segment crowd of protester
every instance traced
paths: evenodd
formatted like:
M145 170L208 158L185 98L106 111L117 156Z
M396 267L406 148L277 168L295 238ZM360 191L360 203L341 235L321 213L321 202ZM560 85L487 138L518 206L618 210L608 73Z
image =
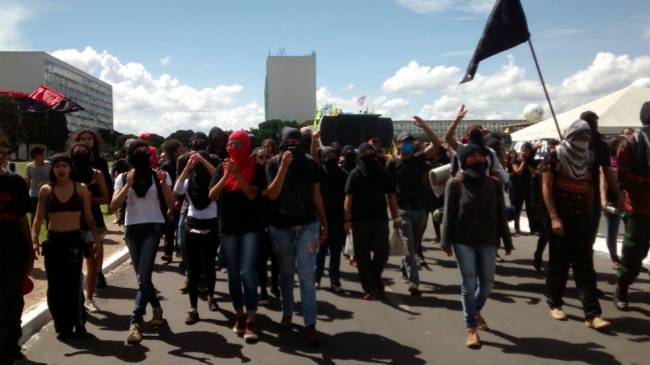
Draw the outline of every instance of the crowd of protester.
M259 339L255 316L259 305L268 302L270 292L282 302L280 325L285 331L293 328L294 276L298 277L305 339L312 344L318 343L316 297L328 267L329 287L334 293L342 293L341 258L344 254L357 269L364 300L382 298L386 285L382 276L391 252L391 236L407 245L399 268L412 296L421 296L419 269L425 264L422 241L430 217L443 252L457 260L468 348L481 347L478 331L489 328L481 313L493 287L499 247L509 256L513 246L508 220L514 220L514 236L526 234L520 225L524 205L530 233L539 236L533 264L541 272L543 252L549 246L546 293L552 319L567 320L562 305L570 267L582 302L586 326L602 331L610 325L602 316L593 259L593 246L603 212L607 223L607 245L614 270L618 272L614 299L617 309L627 309L628 290L638 275L648 251L650 216L650 102L644 103L640 115L643 128L623 131L608 142L598 132L598 115L587 111L564 131L561 139L525 144L506 153L504 141L475 124L465 130L462 140L456 140L456 129L467 112L463 106L442 140L417 116L413 122L425 135L424 142L403 131L392 142L373 138L359 146L321 145L318 130L284 128L278 141L264 140L256 147L253 139L245 130L227 134L216 126L207 134L195 133L188 147L173 138L165 142L159 159L145 132L139 139L128 140L109 170L99 151L101 141L94 132L85 129L73 135L68 152L46 157L43 147L31 148L25 179L5 169L10 148L5 138L0 138L0 227L6 242L1 246L0 285L3 296L0 312L2 365L22 356L18 344L23 303L23 283L37 256L44 256L48 284L47 301L59 339L84 337L86 317L100 310L93 299L95 289L108 285L102 273L103 239L106 229L102 206L115 215L115 223L124 226L124 236L138 284L126 342L133 345L142 341L142 326L148 305L152 310L151 325L166 325L152 272L162 240L162 260L169 265L179 257L179 270L186 278L180 290L189 297L186 325L200 322L199 298L206 299L208 312L218 311L214 284L219 267L227 274L228 289L235 315L234 331L250 343ZM430 175L450 164L448 181L430 183ZM617 254L617 237L620 220L626 224L622 255ZM41 225L47 228L47 240L40 242ZM86 261L85 290L82 284L82 265Z

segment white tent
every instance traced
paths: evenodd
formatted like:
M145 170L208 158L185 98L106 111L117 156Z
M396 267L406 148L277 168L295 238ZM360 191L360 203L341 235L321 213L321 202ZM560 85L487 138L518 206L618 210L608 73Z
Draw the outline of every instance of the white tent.
M647 101L650 101L650 88L641 86L630 86L557 115L558 122L562 131L566 128L573 122L578 119L582 112L590 110L596 113L599 117L599 131L604 134L618 134L624 127L636 128L641 126L639 115L642 104ZM513 141L528 141L537 140L545 138L558 138L558 134L553 119L549 118L533 125L513 133L511 137Z

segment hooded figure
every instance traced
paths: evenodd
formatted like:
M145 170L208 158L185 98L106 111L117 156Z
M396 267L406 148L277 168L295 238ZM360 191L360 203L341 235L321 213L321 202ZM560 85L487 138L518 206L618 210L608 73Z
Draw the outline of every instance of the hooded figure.
M210 129L207 140L208 144L207 149L209 153L217 156L221 159L227 158L226 147L227 135L220 127L214 127Z
M132 187L138 197L143 198L153 183L151 165L150 155L148 151L135 153L135 150L141 147L148 147L148 145L143 141L139 139L135 139L129 143L127 149L128 161L130 165L135 171L134 182Z
M356 166L357 159L356 157L356 153L354 147L350 145L347 145L342 148L341 153L342 156L345 156L345 161L342 167L346 172L350 173Z
M244 181L250 184L255 170L255 161L251 155L251 141L247 132L242 130L231 133L228 139L228 142L235 140L239 141L240 147L227 147L227 151L231 160L233 161ZM225 191L233 191L241 188L234 175L230 175L227 179L224 187ZM225 166L222 174L226 175Z
M650 166L650 101L643 104L640 113L640 119L642 123L642 127L638 133L637 139L640 143L643 140L641 144L641 152L645 152L646 163L649 168Z
M193 151L197 151L206 150L208 149L208 137L205 133L201 132L197 132L191 137L190 142L190 146Z
M591 140L592 134L591 128L587 122L583 120L577 120L570 125L564 132L565 137L556 148L558 159L562 167L572 179L583 179L590 171L593 158L589 146Z
M77 142L70 147L70 154L72 162L72 170L76 181L81 182L88 185L92 182L94 174L93 170L91 166L91 161L90 157L92 152L89 147L85 143ZM76 149L82 149L86 152L79 152L75 153Z
M362 143L359 147L358 152L357 167L365 176L372 177L376 176L379 171L384 171L380 164L375 148L371 145L367 143Z
M208 196L210 183L212 176L202 163L197 163L188 176L188 195L192 203L198 210L202 210L208 207L210 200ZM197 152L205 159L209 160L209 155L206 150Z

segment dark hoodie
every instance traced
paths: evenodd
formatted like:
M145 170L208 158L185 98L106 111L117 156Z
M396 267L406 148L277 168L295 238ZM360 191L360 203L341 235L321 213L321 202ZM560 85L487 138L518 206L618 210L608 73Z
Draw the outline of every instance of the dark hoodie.
M338 220L342 222L344 217L344 206L343 208L345 194L344 192L348 174L339 167L337 159L327 161L323 161L322 168L321 193L324 201L325 211L329 221ZM336 153L336 149L332 147L325 147L322 152L323 157L330 153Z

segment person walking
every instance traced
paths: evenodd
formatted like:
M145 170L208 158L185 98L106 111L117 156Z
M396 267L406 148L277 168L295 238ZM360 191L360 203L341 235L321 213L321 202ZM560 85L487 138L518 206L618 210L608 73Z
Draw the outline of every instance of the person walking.
M263 221L259 220L254 213L260 193L266 187L266 176L263 167L257 164L251 155L251 139L245 131L235 131L230 134L226 147L229 157L216 169L210 194L210 199L220 201L220 229L223 260L227 267L229 291L237 319L232 331L244 337L247 342L257 341L256 316L258 303L257 292L257 275L256 271L260 242L260 235L264 228Z
M635 280L639 273L644 259L648 254L650 238L650 187L650 102L645 102L641 108L640 117L643 126L634 135L623 142L617 157L618 175L625 193L625 208L627 215L626 231L625 235L615 291L615 302L617 309L626 310L628 306L628 293L629 287Z
M165 171L170 177L173 186L175 185L177 178L177 173L176 169L178 160L184 153L184 148L182 143L175 139L169 139L163 143L162 147L168 157L168 160L161 164L161 169ZM180 207L178 204L179 210L175 204L173 211L173 217L172 224L167 225L165 235L164 253L162 257L163 261L170 263L173 259L174 250L178 247L176 240L176 235L177 229L180 219Z
M30 150L30 156L32 161L26 165L25 171L26 175L25 177L29 188L29 195L31 203L31 207L30 211L32 216L32 222L35 215L38 199L39 192L41 187L49 182L49 178L51 166L51 163L45 159L45 149L43 146L37 145Z
M138 282L138 286L133 313L130 319L130 324L126 341L128 345L139 343L142 339L141 327L147 304L151 304L153 315L150 324L154 326L163 326L166 322L163 316L163 311L152 281L153 266L168 212L168 207L172 206L173 201L172 192L170 188L171 180L165 172L151 169L151 157L146 143L141 140L135 140L128 144L128 152L129 164L133 167L129 172L119 175L115 182L115 191L110 205L114 211L126 200L125 230L125 239Z
M364 143L359 148L359 160L346 181L344 208L344 228L347 234L352 232L354 243L354 250L360 280L364 293L364 299L372 300L384 293L384 283L382 279L382 274L389 257L389 231L387 211L387 201L389 206L395 230L401 227L402 222L398 212L394 183L380 163L377 152L370 144Z
M546 159L543 163L542 186L543 197L551 221L551 234L549 240L549 268L547 274L547 297L551 317L556 320L566 320L568 316L562 311L563 297L567 282L569 268L573 267L573 274L583 307L586 325L590 328L601 330L609 327L610 323L601 318L601 308L599 304L593 263L592 234L594 221L588 218L594 215L593 210L600 208L595 204L594 181L598 179L599 168L589 147L592 135L589 125L585 120L576 120L564 132L564 139Z
M277 253L280 267L280 280L282 303L282 315L281 327L287 330L291 328L293 309L293 283L294 273L298 273L300 285L301 303L307 341L313 345L317 344L316 319L317 313L315 283L315 268L319 243L326 241L328 227L320 190L319 175L319 166L305 151L301 144L302 137L298 129L285 127L282 132L281 154L273 157L266 167L267 185L267 194L272 203L270 232L274 248Z
M463 172L448 181L445 193L445 203L442 227L442 249L450 256L455 255L461 278L461 295L465 324L469 334L464 345L471 348L477 348L481 346L478 330L487 330L488 326L481 314L493 286L496 267L497 248L502 239L508 256L513 248L506 215L502 185L497 178L486 175L488 150L481 145L470 143L459 148L457 154ZM466 229L466 227L476 227L473 229Z
M199 287L203 277L207 291L207 299L209 311L217 311L218 307L214 298L214 290L216 279L216 274L214 264L219 243L217 219L218 215L217 204L209 199L209 188L212 177L215 173L215 167L210 163L208 151L198 151L190 154L187 164L177 179L174 189L174 194L184 196L188 202L187 220L185 224L185 247L187 258L186 262L188 275L188 291L191 309L185 323L191 325L199 321L198 307Z
M71 336L82 337L86 334L85 324L86 318L82 285L82 267L84 254L97 254L99 235L93 217L91 206L91 194L85 184L73 181L72 176L73 162L68 154L56 154L51 158L52 166L50 177L50 184L41 187L36 215L31 230L32 241L39 245L39 236L42 224L46 221L48 233L47 239L37 251L43 253L48 284L47 295L47 302L54 321L54 325L58 340L65 340ZM93 246L89 247L82 237L82 220L91 233Z

